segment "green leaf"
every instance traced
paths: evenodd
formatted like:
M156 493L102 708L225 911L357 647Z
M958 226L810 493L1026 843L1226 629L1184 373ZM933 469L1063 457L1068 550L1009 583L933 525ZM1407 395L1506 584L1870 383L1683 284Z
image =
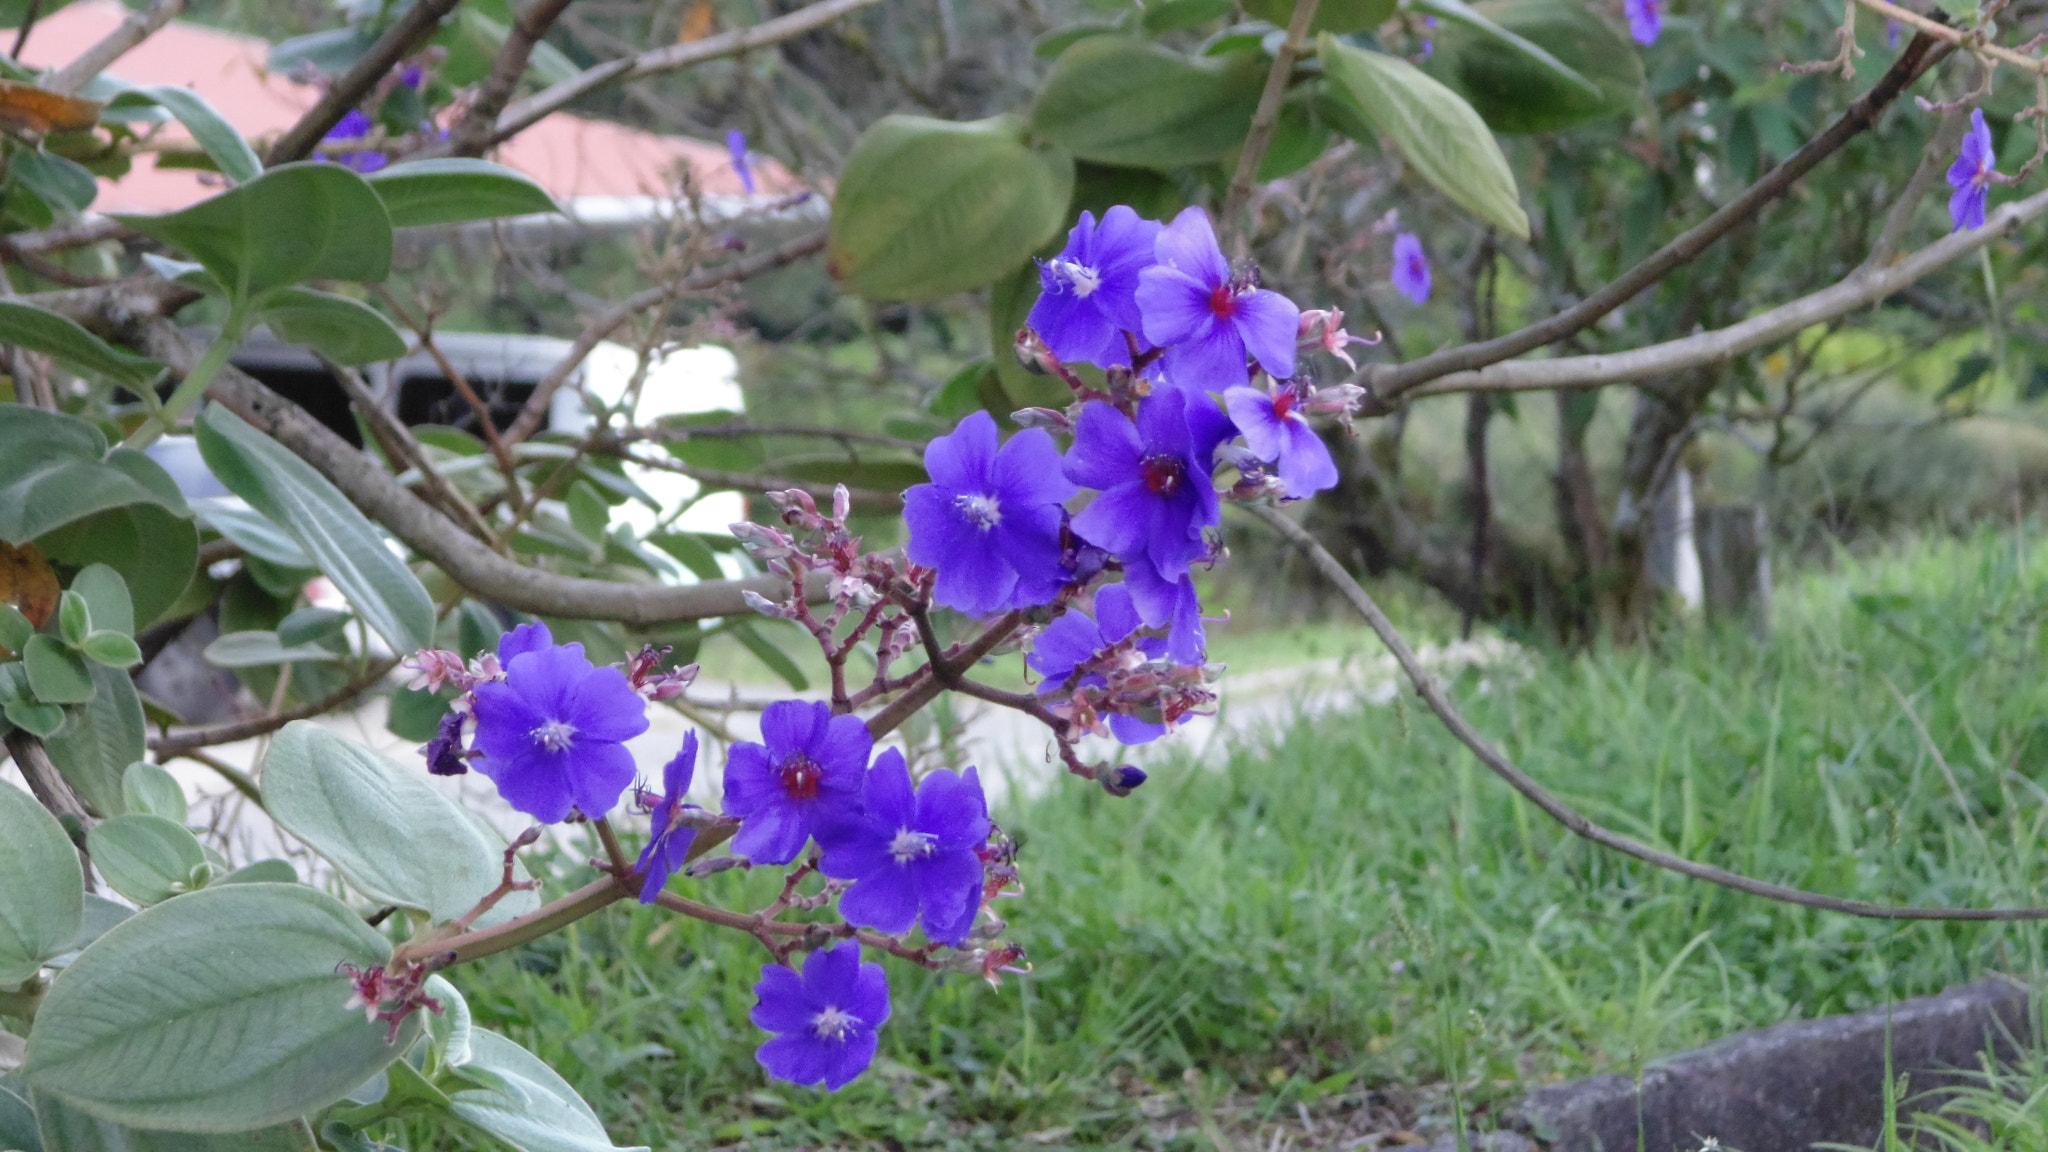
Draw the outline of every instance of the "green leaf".
M215 274L237 305L255 305L277 290L306 280L381 281L389 274L392 244L390 220L380 200L360 176L338 164L307 162L272 168L249 182L176 213L158 216L121 215L115 218L140 233L185 251Z
M452 689L445 688L440 694L402 689L392 693L387 709L386 729L402 739L420 743L428 741L438 734L440 720L449 710L456 695Z
M352 614L340 610L316 607L307 607L295 610L281 620L276 630L279 640L286 645L315 644L329 644L340 639L348 623L353 620Z
M200 842L181 824L160 816L132 812L97 824L87 833L89 851L99 871L116 893L142 906L154 905L194 889L195 872L201 874L209 865Z
M93 629L90 610L85 599L75 591L67 590L60 594L57 616L59 624L59 634L64 644L75 649L81 647Z
M61 706L33 703L25 699L9 700L0 711L9 722L37 736L48 740L64 727L65 715Z
M96 690L92 702L76 709L76 723L61 736L46 738L45 746L55 766L95 814L113 817L127 811L121 785L127 766L144 758L146 747L145 718L139 694L127 671L94 664L89 669Z
M1641 57L1634 47L1584 4L1559 0L1515 0L1485 4L1444 22L1430 70L1446 77L1497 133L1531 133L1559 131L1624 113L1640 99L1645 81ZM1422 7L1442 6L1444 0L1431 0Z
M97 180L89 170L69 159L25 146L9 152L7 175L53 211L57 219L69 219L90 207L97 195Z
M1236 8L1232 0L1157 0L1145 8L1140 26L1148 33L1155 35L1192 29L1232 14Z
M448 158L399 163L369 176L369 183L383 202L395 227L436 225L561 211L551 196L532 179L512 169L478 159Z
M267 68L274 73L289 74L303 64L310 64L318 71L337 76L355 64L376 42L377 36L366 24L346 27L321 31L284 40L272 46L266 60Z
M1116 34L1122 31L1122 25L1087 22L1055 28L1037 37L1033 43L1033 55L1040 59L1055 59L1074 44L1091 37Z
M1084 39L1061 55L1041 86L1031 111L1032 127L1082 160L1168 170L1219 160L1243 144L1269 67L1257 54L1236 54L1220 59L1192 59L1150 42L1121 35Z
M257 178L263 170L261 161L238 131L198 93L189 88L165 86L131 88L109 102L110 109L153 102L169 110L184 126L221 172L238 184L245 184Z
M391 945L343 903L308 886L258 883L210 887L138 913L89 946L52 987L37 1015L24 1068L32 1088L119 1123L177 1131L236 1132L288 1122L332 1104L399 1056L418 1033L417 1017L407 1020L395 1044L385 1042L386 1027L345 1006L352 983L338 965L377 966L389 961Z
M195 513L199 523L215 531L247 553L281 567L312 570L313 563L293 537L260 514L250 509L231 505L223 500L206 500L195 505Z
M861 137L846 162L832 206L827 268L847 291L875 299L928 299L979 286L1021 261L1057 235L1064 222L1073 179L1073 160L1060 148L1027 141L1023 120L1010 115L964 124L892 114L880 120Z
M160 362L117 349L66 317L24 303L0 300L0 342L47 354L69 368L139 388L151 384L164 367Z
M331 360L349 367L402 358L408 351L407 341L390 321L367 305L343 296L302 288L285 288L272 295L260 315L273 332L289 342L308 345Z
M25 1152L43 1152L42 1140L37 1130L36 1116L26 1084L15 1073L0 1074L0 1147Z
M308 721L298 721L279 731L266 755L261 785L265 805L276 822L328 860L351 886L376 903L417 909L438 923L462 916L498 885L502 877L504 844L468 819L463 809L429 784L420 768L406 769L364 747ZM510 905L533 906L531 893L516 893L492 911L500 914Z
M221 635L205 647L204 658L216 667L231 668L256 667L305 661L326 662L344 660L346 655L316 644L287 645L275 631L239 631Z
M69 950L79 932L83 911L83 874L78 854L59 822L30 795L12 786L0 786L0 986L14 986L36 974L44 962Z
M128 635L110 630L100 630L90 633L79 647L81 654L94 663L113 668L126 669L142 663L143 655L136 641Z
M44 634L32 638L21 651L31 690L39 702L50 704L84 704L94 699L95 687L90 666L82 656L68 648L57 638Z
M695 533L669 532L650 535L647 542L680 562L693 574L703 580L723 579L724 573L714 554Z
M96 427L75 417L12 404L0 406L0 540L15 544L32 542L60 527L107 509L133 504L153 504L180 518L191 514L170 476L143 453L122 449L108 453L105 438Z
M462 1067L465 1073L483 1072L495 1078L496 1086L454 1092L452 1110L454 1114L522 1152L613 1152L615 1147L596 1115L571 1086L541 1060L509 1039L487 1030L475 1030L471 1036L472 1059Z
M299 879L296 869L287 861L279 859L270 859L255 862L219 878L215 883L220 884L264 883L297 883Z
M191 520L153 504L137 503L106 509L64 525L36 540L37 547L51 560L66 564L103 563L115 569L132 593L134 618L147 625L171 611L195 576L199 533Z
M0 602L0 647L18 653L35 633L35 626L12 603Z
M127 768L122 777L122 794L127 811L161 817L182 826L188 815L188 803L182 787L172 775L160 766L138 760Z
M433 1070L452 1069L469 1063L473 1057L474 1026L471 1012L465 998L456 987L442 976L436 975L429 978L425 992L441 1003L443 1011L429 1019L426 1026L432 1046Z
M45 1093L35 1093L35 1109L41 1125L44 1152L304 1152L309 1146L297 1125L278 1125L258 1131L239 1132L225 1138L191 1133L142 1130L102 1120Z
M409 653L432 645L434 605L412 571L387 548L384 535L311 466L217 404L206 409L199 421L199 444L207 464L221 482L274 523L286 530L346 597L359 616L396 651Z
M728 621L726 628L737 640L794 690L803 691L808 688L807 678L799 666L785 653L756 629L751 621L734 618Z
M76 936L67 947L66 952L75 953L86 947L117 925L134 915L137 910L94 893L86 893L84 900L82 924Z
M1319 38L1319 55L1328 74L1351 95L1384 138L1398 149L1411 166L1446 197L1484 221L1524 240L1529 236L1528 219L1519 202L1514 178L1500 147L1479 115L1459 96L1402 59L1357 48L1326 34Z
M1311 33L1327 32L1341 35L1375 28L1392 16L1397 0L1322 0L1311 22ZM1288 27L1295 10L1294 0L1244 0L1243 6L1247 14L1282 28Z
M104 563L94 563L81 570L72 582L70 590L82 597L89 609L93 629L133 636L135 629L134 609L126 583L116 570Z

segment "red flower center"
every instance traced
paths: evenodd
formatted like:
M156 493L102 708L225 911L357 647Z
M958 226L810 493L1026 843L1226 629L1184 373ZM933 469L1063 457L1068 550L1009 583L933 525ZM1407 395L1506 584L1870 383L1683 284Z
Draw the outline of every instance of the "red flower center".
M780 767L781 783L787 794L794 800L811 800L817 796L822 775L817 765L804 754L795 754L786 759Z
M1273 412L1276 419L1285 419L1288 415L1295 402L1295 396L1291 388L1280 391L1273 399Z
M1170 497L1176 492L1183 478L1184 471L1182 462L1177 458L1169 456L1149 456L1142 461L1141 469L1145 486L1152 492L1165 497Z
M1237 307L1237 297L1228 283L1220 283L1212 289L1209 299L1209 309L1218 320L1229 320L1234 314Z

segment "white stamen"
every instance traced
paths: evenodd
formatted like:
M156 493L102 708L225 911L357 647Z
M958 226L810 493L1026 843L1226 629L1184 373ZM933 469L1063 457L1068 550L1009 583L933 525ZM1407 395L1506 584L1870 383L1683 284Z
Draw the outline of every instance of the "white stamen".
M1002 516L998 501L993 495L971 494L956 497L956 507L971 522L984 531L991 529L1000 523Z
M1071 285L1077 297L1085 299L1101 286L1101 274L1096 270L1072 261L1056 259L1051 262L1051 268Z
M828 1006L813 1017L812 1030L820 1039L841 1040L853 1029L861 1023L859 1019L835 1006Z
M889 850L896 863L903 864L930 855L933 844L931 835L914 831L905 827L899 829L890 843Z
M575 726L561 720L550 720L530 731L530 737L549 752L560 752L569 747L576 733Z

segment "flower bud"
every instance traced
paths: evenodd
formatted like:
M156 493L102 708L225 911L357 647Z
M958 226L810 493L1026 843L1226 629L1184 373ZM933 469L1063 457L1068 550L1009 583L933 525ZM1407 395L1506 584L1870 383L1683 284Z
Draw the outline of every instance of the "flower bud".
M1017 331L1013 347L1013 351L1019 363L1026 371L1036 375L1053 374L1059 365L1059 361L1035 331L1027 327Z
M742 599L749 609L759 614L772 619L790 619L795 614L787 607L769 599L755 591L748 589L742 591Z
M1112 795L1120 797L1127 796L1146 781L1148 775L1139 768L1129 765L1121 765L1102 774L1101 779L1102 786Z
M843 523L850 514L850 492L845 484L841 483L835 486L833 494L833 519L837 522Z
M1027 429L1034 428L1063 433L1071 433L1074 425L1065 413L1050 408L1038 407L1030 407L1012 413L1011 419L1021 427Z
M784 533L772 528L750 522L743 521L728 525L729 531L748 553L758 559L765 561L790 555L793 550L793 541Z

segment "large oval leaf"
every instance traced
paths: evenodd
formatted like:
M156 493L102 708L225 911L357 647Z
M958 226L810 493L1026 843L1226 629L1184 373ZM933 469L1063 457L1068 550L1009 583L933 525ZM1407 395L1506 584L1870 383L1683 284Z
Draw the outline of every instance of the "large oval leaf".
M1311 23L1311 31L1344 34L1375 28L1391 16L1398 0L1321 0ZM1296 7L1294 0L1243 0L1243 7L1248 14L1284 28L1289 25Z
M37 547L56 562L74 565L101 562L116 571L130 590L135 619L145 627L173 608L195 574L199 546L197 529L191 520L156 504L133 503L93 513L37 538ZM156 465L139 453L117 449L109 462L132 456L155 469Z
M86 949L54 984L36 1016L24 1069L31 1086L107 1120L136 1127L195 1132L237 1132L284 1123L332 1104L395 1059L417 1033L416 1016L393 1044L386 1042L386 1027L345 1006L353 987L338 965L377 966L389 960L390 944L342 902L306 886L260 883L212 887L146 910L116 926Z
M309 279L379 282L389 274L392 244L391 222L378 196L360 176L338 164L309 162L277 167L246 183L179 212L160 216L121 215L116 218L136 231L185 251L216 276L236 303L255 303L272 292Z
M274 524L288 532L350 602L360 617L398 652L412 652L432 645L434 617L433 604L414 573L387 547L384 535L327 480L307 463L219 405L209 406L198 421L198 442L207 465L221 482Z
M1465 23L1447 23L1440 32L1430 71L1446 77L1497 133L1535 133L1565 130L1628 111L1637 101L1645 84L1641 57L1630 43L1584 5L1563 0L1512 0L1476 6L1476 14L1489 19L1494 30L1512 35L1513 41ZM1521 45L1534 45L1593 88L1558 77L1556 69L1531 56Z
M44 962L68 950L80 931L84 898L83 875L78 854L58 821L32 797L14 787L0 785L0 986L14 986L34 975Z
M395 227L434 225L561 211L550 195L530 178L504 166L472 158L444 158L395 164L369 176L369 183L384 203Z
M404 357L409 349L404 338L388 319L363 303L339 295L302 288L286 288L272 295L261 313L261 318L277 335L288 341L310 346L328 358L348 367Z
M18 405L0 405L0 541L17 544L30 542L62 526L109 508L133 504L156 504L177 517L191 515L173 480L143 453L120 449L108 454L106 440L97 428L78 418Z
M117 893L141 906L157 905L203 884L208 861L198 840L181 825L163 817L132 812L100 823L88 831L88 848L100 873Z
M423 767L409 770L350 740L308 721L289 724L275 736L265 758L261 787L266 808L276 822L332 863L345 881L373 901L419 910L440 923L463 915L499 884L503 873L503 842L470 820L464 810L426 782ZM513 909L533 907L531 893L516 893L493 910L501 918Z
M227 1138L193 1133L144 1130L100 1120L47 1094L35 1093L34 1110L40 1125L42 1152L305 1152L308 1142L296 1125L281 1125L257 1131L236 1133Z
M1032 109L1032 127L1083 160L1168 170L1219 160L1244 143L1268 67L1257 53L1234 53L1220 59L1191 59L1151 42L1123 36L1097 36L1078 42L1061 55L1042 84Z
M907 116L888 116L867 130L848 158L833 202L828 253L829 272L850 292L877 299L927 299L983 285L1026 258L1060 231L1073 182L1073 160L1059 148L1028 143L1019 117L1005 116L964 124Z
M45 353L71 369L99 375L115 382L139 387L149 384L164 367L159 362L114 348L70 319L24 303L0 300L0 342Z
M244 138L217 110L194 90L172 85L150 87L135 87L122 92L109 103L110 111L137 105L155 104L169 110L183 125L222 173L237 183L247 183L257 178L263 171L261 162Z
M145 716L139 695L127 671L94 664L88 669L96 689L92 701L73 710L76 722L61 735L45 740L45 747L57 769L93 813L109 818L127 811L121 785L128 765L144 758L146 737Z
M616 1148L592 1109L567 1082L544 1062L514 1042L498 1034L478 1029L469 1038L471 1055L461 1068L466 1073L482 1072L493 1086L454 1092L452 1112L522 1152L616 1152ZM626 1152L646 1152L644 1145Z
M1319 56L1327 72L1355 101L1385 140L1397 148L1412 168L1452 201L1482 220L1522 239L1529 236L1528 218L1520 204L1514 177L1498 144L1480 116L1456 93L1401 59L1351 46L1327 34L1319 38Z

